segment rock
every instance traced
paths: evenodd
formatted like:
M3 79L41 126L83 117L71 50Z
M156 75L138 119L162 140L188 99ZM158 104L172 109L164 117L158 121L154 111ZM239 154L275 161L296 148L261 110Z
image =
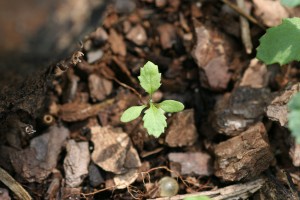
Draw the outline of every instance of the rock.
M145 44L145 43L147 40L147 35L145 30L142 26L138 24L138 25L134 26L136 27L131 28L129 32L127 33L126 38L131 41L135 43L137 45L141 45Z
M94 150L92 154L92 158L93 162L99 166L104 170L112 172L116 174L122 174L126 173L129 169L133 168L137 168L141 166L141 163L138 155L136 151L133 147L127 134L119 130L108 127L100 127L96 126L91 128L92 139L91 139L94 144Z
M226 181L238 181L244 179L250 179L257 176L262 172L268 168L274 157L269 145L267 133L263 123L259 122L248 129L246 131L235 137L216 145L214 152L215 152L215 168L216 170L215 175Z
M117 13L124 14L128 14L132 12L133 12L136 7L136 4L134 0L116 0L115 4L115 8L117 12Z
M29 147L25 149L12 154L11 153L10 159L15 171L19 174L29 182L37 182L41 183L42 181L46 179L56 166L58 157L61 151L61 149L69 135L69 130L62 126L51 126L47 132L37 137L32 139Z
M205 153L199 152L195 152L193 153L169 153L168 156L169 160L173 162L180 163L181 167L181 171L180 174L185 175L189 175L194 173L194 174L202 176L207 176L211 175L213 171L212 162L211 156Z
M89 172L89 178L90 184L94 187L96 187L100 185L100 184L105 182L105 181L96 165L92 163L89 166L88 170Z
M284 91L279 95L276 95L276 96L267 107L266 112L267 116L270 120L279 122L281 126L286 126L288 121L287 114L288 116L288 107L287 105L289 101L292 97L294 95L298 92L300 91L300 84L296 84L289 88Z
M79 142L77 143L73 140L69 140L67 143L66 147L67 151L67 154L64 160L64 169L65 173L66 185L70 187L78 187L82 182L87 175L88 173L88 165L90 161L89 146L88 142Z
M101 101L105 99L109 94L111 94L113 87L113 85L111 81L99 76L95 74L91 74L88 79L88 83L90 94L90 96L94 102L97 101Z
M195 124L194 117L194 112L192 109L188 109L178 113L174 114L174 116L171 123L168 128L166 134L166 143L171 147L176 147L189 146L193 145L196 141L198 137L198 135Z
M233 136L237 135L246 129L251 125L261 120L264 114L264 110L269 103L270 102L271 94L269 89L265 88L237 87L231 94L224 95L222 99L218 100L215 106L213 120L212 124L214 129L219 133L224 134L229 136Z

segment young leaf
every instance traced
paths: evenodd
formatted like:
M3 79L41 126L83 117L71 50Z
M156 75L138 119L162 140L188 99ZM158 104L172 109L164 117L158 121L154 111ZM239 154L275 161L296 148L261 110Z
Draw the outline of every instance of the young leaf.
M152 94L160 87L161 83L160 84L161 78L161 73L159 73L158 68L158 66L149 61L148 61L140 71L140 76L138 76L138 78L142 87L145 91L151 95Z
M280 1L282 5L289 7L294 7L300 5L300 0L282 0Z
M145 114L143 118L144 124L144 126L147 130L149 135L152 135L157 138L164 132L164 128L167 127L166 118L164 115L163 110L160 109L155 107L156 106L151 103L150 104L150 108L145 111Z
M173 100L166 100L164 101L160 103L159 102L159 107L166 112L171 112L169 113L175 112L179 112L183 110L184 109L184 105L180 102Z
M266 64L278 63L282 65L290 62L295 60L300 62L300 18L289 18L283 19L283 23L278 26L268 29L265 35L260 38L260 44L257 49L257 58L261 60Z
M292 97L288 104L288 107L290 111L296 110L300 110L300 93L297 93L296 95Z
M120 120L123 122L128 122L133 120L139 117L142 111L146 106L144 105L140 106L133 106L124 111L124 112L121 117Z

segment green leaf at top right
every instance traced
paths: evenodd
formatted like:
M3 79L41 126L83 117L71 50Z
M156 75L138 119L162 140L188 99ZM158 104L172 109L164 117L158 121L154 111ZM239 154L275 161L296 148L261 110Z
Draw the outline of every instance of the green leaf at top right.
M281 4L288 7L295 7L299 5L300 5L300 0L280 0Z
M180 102L173 100L166 100L158 104L160 108L166 112L172 113L173 112L179 112L183 110L184 109L184 105Z
M260 44L257 49L257 53L256 57L260 60L267 64L271 64L278 63L281 65L286 64L292 61L300 61L300 18L287 18L283 20L281 24L275 27L269 28L265 34L260 39Z

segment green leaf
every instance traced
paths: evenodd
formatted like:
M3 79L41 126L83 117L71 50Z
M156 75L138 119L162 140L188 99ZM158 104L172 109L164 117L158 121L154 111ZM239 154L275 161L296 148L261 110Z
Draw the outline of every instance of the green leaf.
M256 57L265 63L268 64L278 63L282 65L290 62L295 60L300 62L300 18L287 18L283 20L282 24L272 28L269 28L265 34L260 39L260 44L257 49L257 55Z
M299 5L300 5L300 0L281 0L281 4L288 7L295 7Z
M210 200L212 199L206 196L196 196L194 197L187 197L182 200Z
M290 111L296 110L300 110L300 93L297 93L296 95L292 97L288 104L288 107Z
M158 68L158 66L149 61L148 61L140 71L140 75L138 78L142 87L145 91L151 95L160 87L161 83L160 84L161 78L161 73L159 73Z
M300 141L300 111L298 110L293 110L295 111L291 111L288 115L288 127L290 130L292 134L296 139L296 141L299 145Z
M179 112L183 110L184 109L184 105L180 102L173 100L166 100L158 104L160 108L166 112L171 112L169 113L175 112Z
M157 109L153 103L150 103L150 108L145 111L145 114L143 118L144 124L144 126L147 130L149 135L152 135L157 138L164 132L165 127L167 127L166 118L164 115L164 111L162 109L158 108Z
M123 122L128 122L133 120L139 117L142 111L146 106L144 105L140 106L133 106L124 111L124 112L121 117L120 120Z

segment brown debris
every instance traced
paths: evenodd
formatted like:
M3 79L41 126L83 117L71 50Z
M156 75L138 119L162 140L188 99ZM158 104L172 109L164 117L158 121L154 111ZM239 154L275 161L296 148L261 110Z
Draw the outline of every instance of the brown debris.
M126 34L126 38L131 41L135 43L135 44L140 46L145 44L147 40L147 35L145 30L142 26L138 24L138 25L135 26L131 28L131 30Z
M196 152L192 153L169 153L168 156L169 160L173 162L178 163L181 165L181 169L180 174L185 175L194 174L202 176L207 176L211 175L213 170L211 157L208 154L200 152Z
M11 200L11 198L7 189L3 188L0 188L0 199L3 200Z
M167 49L172 48L172 46L176 43L177 37L176 30L173 24L170 24L166 23L161 25L160 24L157 28L158 34L159 34L160 42L162 49Z
M91 74L88 79L90 94L90 96L94 102L97 101L101 101L105 99L112 91L113 87L113 85L111 81L99 76L95 74Z
M166 133L166 143L171 147L176 147L189 146L193 145L196 141L198 137L197 131L195 126L194 115L194 111L191 109L187 110L185 110L181 112L174 114L174 116L172 120L172 123L170 124Z
M132 148L130 140L127 134L119 130L108 127L92 127L91 130L92 137L91 139L94 144L94 150L92 154L92 158L93 162L99 166L104 170L112 172L116 174L122 174L126 173L129 169L134 168L138 168L141 164L136 150Z
M288 13L282 5L279 0L262 0L264 1L258 0L253 0L254 8L254 12L257 17L261 18L264 24L270 27L276 26L280 24L281 24L282 19L289 17Z
M294 139L294 143L290 149L289 154L292 160L294 166L296 167L300 167L300 144L297 144L295 140Z
M226 89L231 76L229 72L229 68L228 57L230 53L227 49L229 45L227 41L229 39L225 37L225 35L219 33L217 30L208 28L196 21L194 21L195 30L197 41L192 52L192 55L199 68L201 85L212 90L218 91Z
M68 122L79 121L86 119L90 117L95 116L100 112L102 111L108 106L112 104L114 100L113 99L109 99L100 103L91 105L86 103L70 103L64 104L60 106L59 117L63 120Z
M284 91L279 95L275 97L272 101L268 106L266 110L266 113L268 117L270 120L279 122L281 126L286 126L288 121L287 114L288 116L288 109L287 105L289 101L292 97L294 95L298 92L300 91L300 84L296 84L291 87L291 88Z
M67 186L72 187L77 187L82 183L83 179L87 176L88 172L88 165L90 161L89 146L88 142L79 142L77 143L73 140L69 140L66 145L67 153L67 154L64 160L64 168L66 183Z
M123 36L119 34L112 28L109 31L109 35L108 42L110 43L111 47L112 50L114 54L120 55L122 56L126 56L126 47L125 43L123 39Z
M239 135L226 141L220 143L216 146L214 151L216 157L215 164L216 170L215 175L221 178L226 181L238 181L244 179L249 179L258 176L262 172L268 168L270 164L274 157L269 145L266 130L262 123L257 123L256 125L252 126L247 130Z
M15 171L28 181L31 182L41 182L47 178L48 176L56 166L58 157L61 151L63 145L69 135L69 131L65 127L51 126L47 132L31 140L30 147L15 153L11 153L10 159Z

